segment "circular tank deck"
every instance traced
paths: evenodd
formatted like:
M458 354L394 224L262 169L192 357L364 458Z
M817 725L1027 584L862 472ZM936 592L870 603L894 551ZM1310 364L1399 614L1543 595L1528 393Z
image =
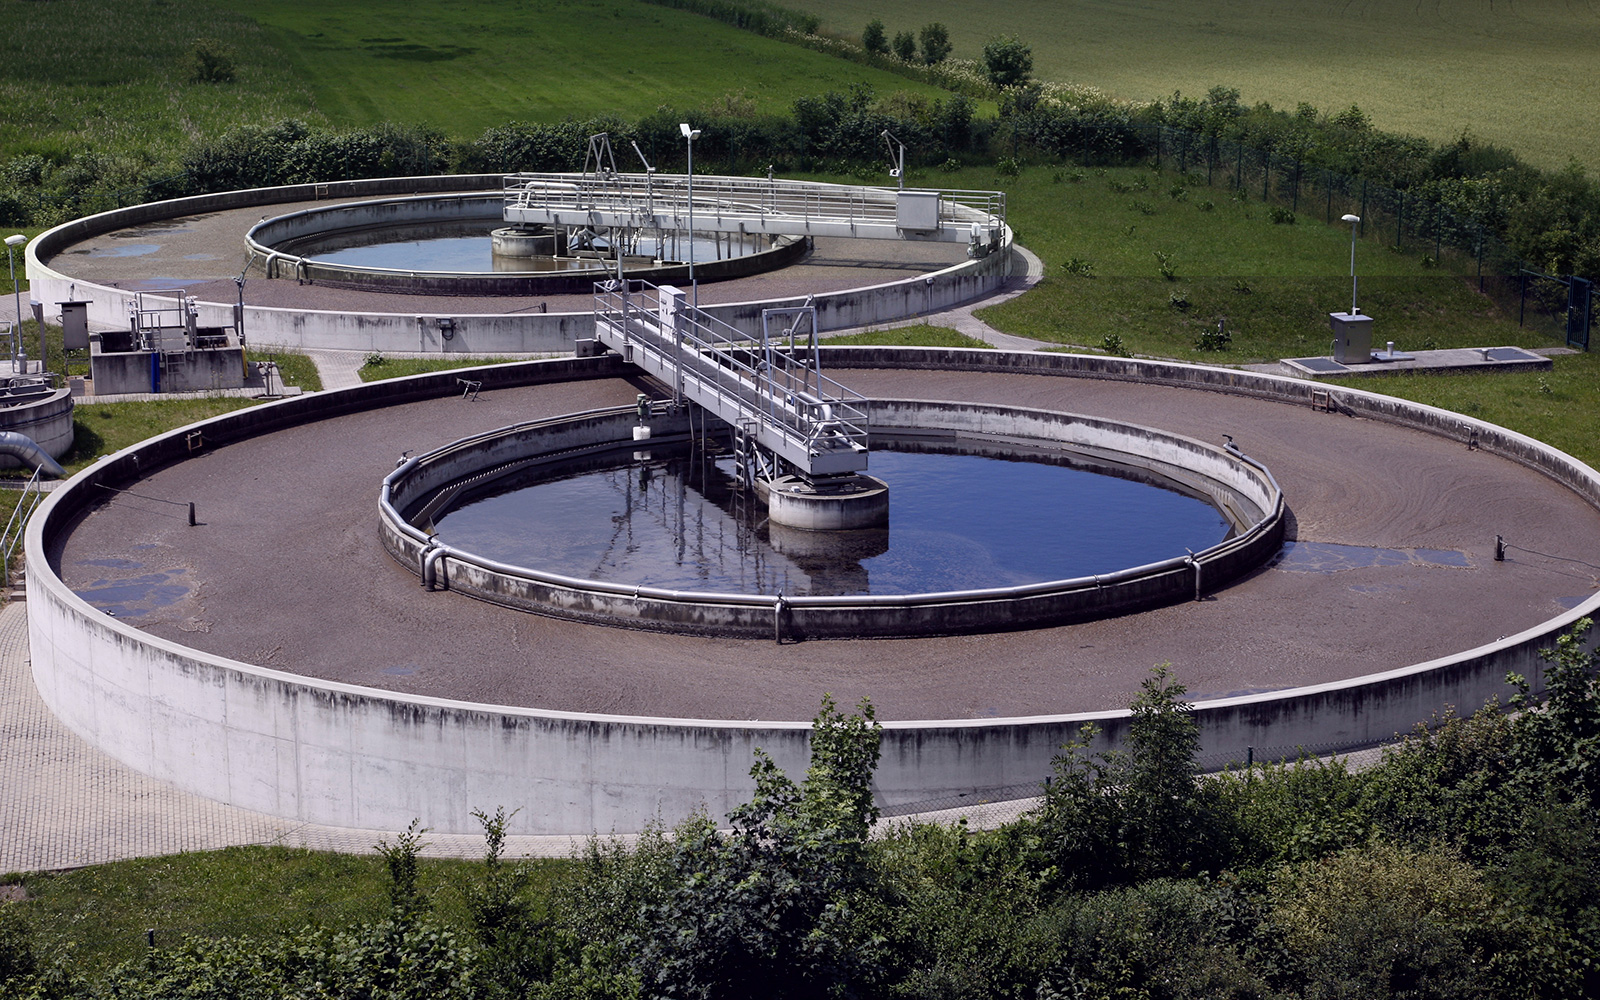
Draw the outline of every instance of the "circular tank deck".
M472 401L433 399L308 423L202 453L143 479L140 493L194 499L203 525L194 528L163 506L124 497L90 512L49 556L68 585L90 600L114 597L126 622L191 648L310 677L439 698L575 712L731 720L808 718L825 691L847 704L868 695L886 720L1014 717L1121 708L1154 663L1169 662L1196 700L1273 690L1372 674L1464 650L1539 624L1592 595L1596 573L1570 561L1523 556L1500 564L1492 560L1496 533L1527 549L1600 563L1600 517L1576 493L1522 466L1422 431L1239 396L1146 384L1000 373L851 370L838 377L868 396L976 401L1065 410L1137 422L1212 442L1230 434L1278 477L1293 516L1285 559L1200 602L1059 628L948 638L790 643L677 636L588 626L505 610L447 592L429 593L384 551L376 529L375 490L402 450L420 451L515 421L633 402L641 382L609 378L498 390ZM995 497L994 517L1005 517L1005 497Z
M131 291L182 288L202 301L232 303L238 295L233 278L246 271L245 303L252 306L358 313L419 312L434 314L505 314L587 312L593 308L593 294L417 295L302 284L291 277L266 279L259 260L248 269L244 234L261 219L366 198L354 197L253 206L187 215L116 229L71 243L42 263L74 279ZM946 268L966 259L963 244L818 238L811 253L796 264L762 275L702 284L699 291L701 305L785 298L840 291L890 282Z

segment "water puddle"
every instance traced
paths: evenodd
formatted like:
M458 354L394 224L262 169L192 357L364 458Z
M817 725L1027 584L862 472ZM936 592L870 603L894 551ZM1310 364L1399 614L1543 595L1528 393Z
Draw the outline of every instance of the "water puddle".
M1279 554L1267 567L1289 572L1328 574L1357 569L1402 566L1414 566L1452 568L1472 568L1470 557L1463 551L1425 548L1397 549L1314 542L1292 541L1286 543Z
M121 258L142 256L157 252L162 249L162 244L144 243L138 243L115 247L91 247L87 252L88 256L95 258Z
M194 590L192 582L185 580L187 569L171 569L120 578L102 578L74 589L75 593L96 608L114 617L125 619L138 619L149 615L158 610L170 607L192 594ZM85 560L79 564L111 569L140 569L140 564L125 560Z

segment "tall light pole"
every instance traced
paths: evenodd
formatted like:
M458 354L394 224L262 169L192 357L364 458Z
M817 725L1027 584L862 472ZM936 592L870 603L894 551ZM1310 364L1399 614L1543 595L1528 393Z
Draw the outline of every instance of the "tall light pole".
M14 259L15 248L27 242L27 237L21 234L16 234L5 238L10 270L10 279L14 289L16 316L16 324L13 328L12 349L13 370L15 370L15 363L19 348L22 315L20 309L20 289L16 281ZM44 340L44 332L42 324L39 333L42 347Z
M883 130L880 134L884 140L894 164L889 174L898 181L898 190L904 190L904 161L905 145L888 130Z
M693 142L700 137L701 131L693 128L687 123L680 123L680 130L686 141L687 151L688 203L689 276L691 284L692 304L694 309L698 310L698 291L694 268L695 260L693 209Z
M1342 216L1342 221L1350 224L1351 228L1350 270L1352 281L1352 303L1350 313L1351 317L1358 314L1357 301L1357 279L1355 265L1357 227L1361 221L1360 217L1353 214L1346 214Z

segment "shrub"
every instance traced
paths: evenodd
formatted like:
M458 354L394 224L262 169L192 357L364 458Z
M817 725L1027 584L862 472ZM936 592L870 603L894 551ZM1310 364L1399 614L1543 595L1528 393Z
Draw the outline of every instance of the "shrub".
M897 32L894 37L892 47L895 56L905 62L912 62L916 56L916 39L913 33L909 31Z
M1119 334L1106 334L1102 340L1102 349L1109 354L1121 357L1129 357L1130 353L1124 344Z
M1093 263L1076 257L1072 257L1061 265L1062 269L1069 274L1084 277L1093 277L1095 269Z
M1186 292L1180 291L1175 291L1169 294L1169 305L1174 308L1180 311L1186 311L1190 308L1191 304Z
M924 26L919 32L923 61L930 65L941 63L949 56L952 47L950 43L946 26L939 22L933 22Z
M1020 174L1022 167L1021 161L1013 157L1001 157L996 164L996 174L1002 177L1016 177Z
M234 81L236 75L234 62L228 49L218 40L211 38L199 38L194 43L190 53L191 71L191 82L213 84L230 83Z
M1017 87L1027 83L1034 65L1030 47L1013 36L1000 36L989 41L982 52L986 77L997 87Z
M1291 210L1278 206L1271 206L1268 211L1268 217L1271 223L1276 224L1289 224L1291 225L1296 223L1296 216Z
M862 47L869 53L885 55L890 51L889 42L883 22L879 19L874 19L866 25L861 37Z
M1157 263L1158 272L1167 280L1175 280L1177 275L1172 264L1172 254L1161 250L1154 250L1153 255Z
M1212 352L1220 352L1229 349L1231 342L1231 335L1227 329L1225 320L1219 320L1216 328L1204 330L1195 341L1195 349L1199 351Z

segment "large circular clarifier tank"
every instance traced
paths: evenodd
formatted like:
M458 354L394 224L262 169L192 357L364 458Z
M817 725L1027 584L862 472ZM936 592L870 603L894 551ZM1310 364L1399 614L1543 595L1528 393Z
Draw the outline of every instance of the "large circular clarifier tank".
M646 451L635 439L632 407L502 428L410 459L386 479L380 508L385 545L431 588L448 589L523 610L612 625L730 636L859 637L989 631L1101 617L1191 598L1255 568L1277 551L1283 533L1284 499L1268 471L1239 453L1148 428L1074 415L1014 408L880 400L872 402L873 437L893 440L904 453L878 452L879 473L906 486L902 517L891 506L888 530L810 531L771 523L764 498L730 487L732 471L702 449L664 465L655 452L688 442L690 422L685 412L655 417ZM1065 484L1072 474L1125 495L1085 493ZM1113 543L1084 557L1090 540Z

